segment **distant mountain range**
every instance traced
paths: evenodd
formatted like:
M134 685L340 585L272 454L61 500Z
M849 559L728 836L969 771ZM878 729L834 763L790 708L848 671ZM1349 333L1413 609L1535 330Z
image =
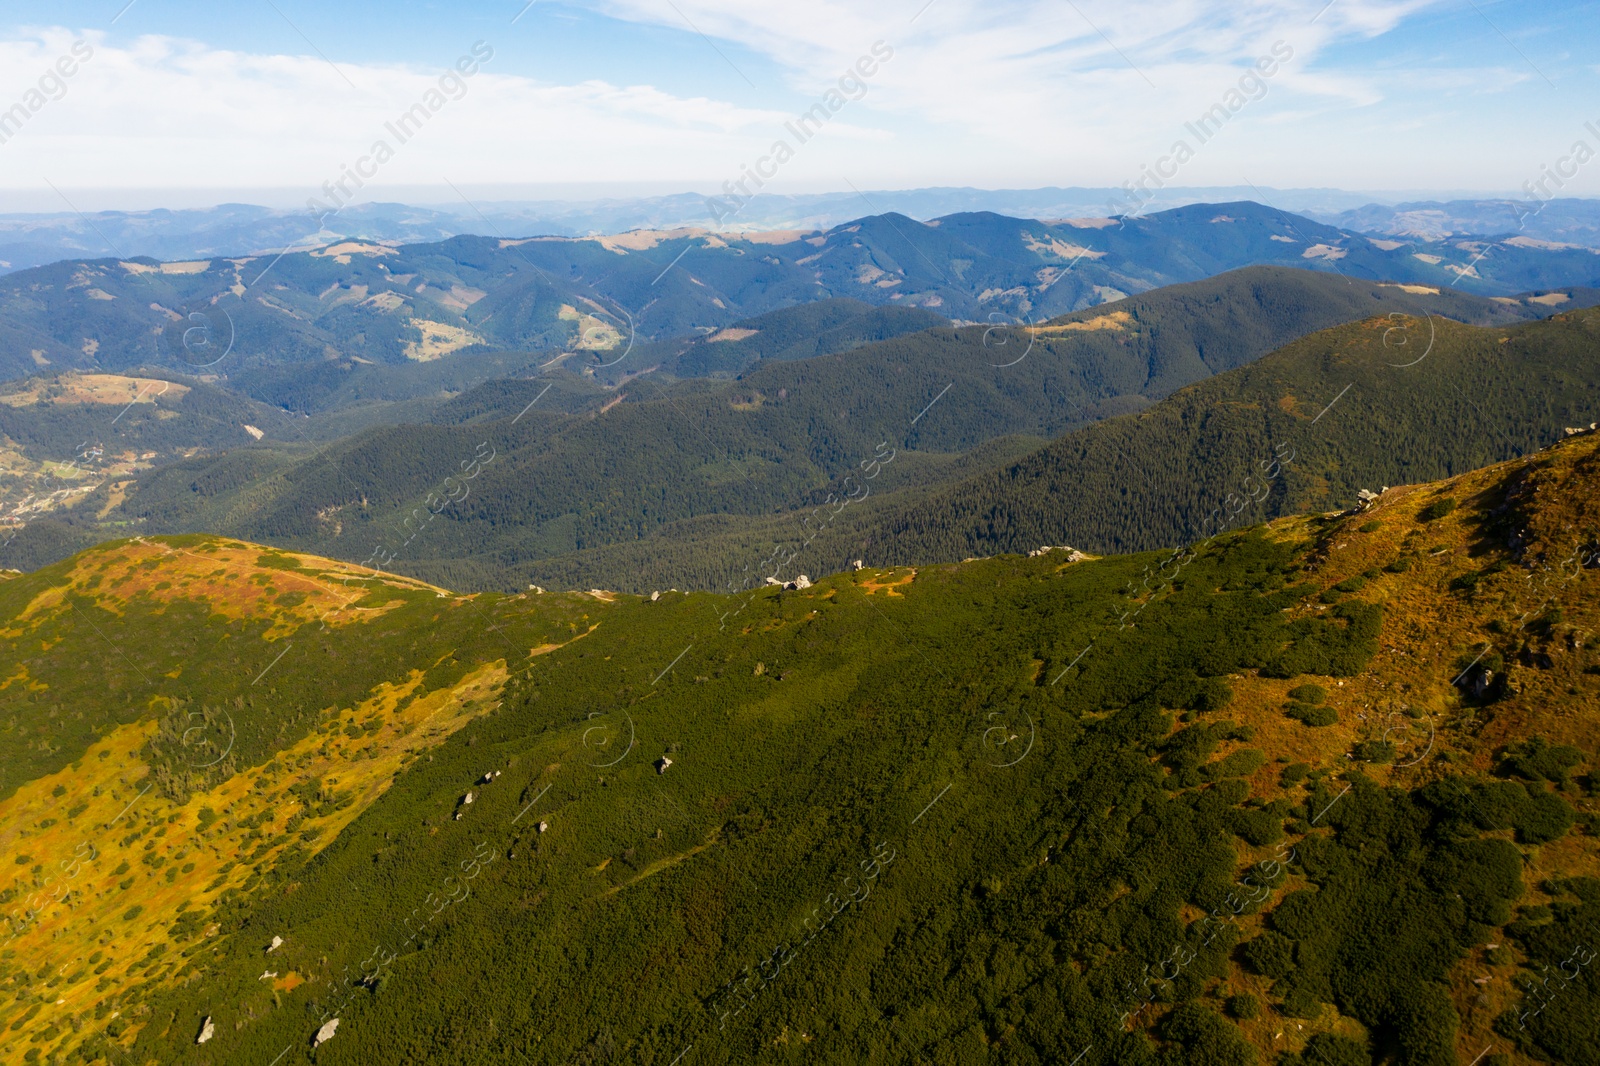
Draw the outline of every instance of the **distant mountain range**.
M0 273L71 259L110 257L179 260L223 256L275 255L286 248L306 248L350 238L415 245L467 234L507 236L590 236L645 229L713 226L705 196L687 193L588 200L537 200L356 204L322 220L308 211L229 202L203 209L79 212L0 213ZM1161 189L1138 213L1148 214L1193 204L1256 200L1339 227L1382 235L1403 234L1435 239L1463 234L1514 235L1595 246L1600 243L1600 200L1560 199L1541 204L1515 198L1435 199L1324 189L1279 189L1238 186ZM1127 212L1128 193L1122 188L1073 187L1012 190L944 188L794 195L757 194L726 226L730 230L827 229L866 215L895 213L923 221L960 213L985 212L1029 218L1103 217Z
M1543 201L1503 200L1495 199L1409 202L1392 205L1369 204L1358 208L1333 212L1311 210L1306 212L1320 221L1370 234L1413 238L1434 241L1466 235L1482 234L1568 244L1590 248L1600 247L1600 201L1570 198Z
M69 260L0 277L0 379L69 369L115 371L150 365L228 375L264 366L341 361L393 364L432 361L457 352L546 351L611 383L649 368L638 343L713 332L750 316L839 296L879 306L924 309L955 320L1002 326L1042 320L1137 293L1257 264L1306 267L1346 276L1510 298L1535 290L1600 285L1600 252L1527 239L1377 239L1250 202L1195 205L1129 219L1032 220L987 213L956 214L922 223L900 214L871 215L827 230L729 234L686 228L587 238L462 236L431 244L400 245L350 240L280 255L163 262L148 258Z

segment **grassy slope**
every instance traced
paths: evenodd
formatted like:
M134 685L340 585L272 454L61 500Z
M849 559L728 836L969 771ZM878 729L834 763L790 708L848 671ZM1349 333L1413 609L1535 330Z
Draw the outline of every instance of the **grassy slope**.
M360 660L365 701L265 745L236 772L103 829L98 805L80 835L111 859L173 854L128 887L84 861L85 897L13 948L3 1053L121 1043L136 1061L309 1061L309 1038L325 1016L342 1022L316 1062L674 1062L820 1062L1245 1062L1338 1034L1406 1063L1466 1062L1489 1042L1583 1063L1600 1002L1591 984L1556 985L1565 1001L1516 1030L1518 962L1557 961L1596 919L1592 885L1562 879L1597 873L1594 835L1565 828L1551 806L1594 810L1592 753L1600 741L1600 665L1585 636L1600 624L1578 555L1600 538L1600 449L1586 436L1504 466L1386 494L1368 514L1288 519L1207 543L1191 559L1149 555L1068 564L1053 556L853 573L798 592L459 600L420 588L391 590L402 606L314 637L314 602L278 603L305 568L205 539L108 547L5 585L11 639L52 643L80 672L33 666L12 686L133 684L90 629L64 625L73 598L155 683L131 701L80 703L111 732L63 739L7 801L8 846L42 865L70 842L29 807L131 797L175 741L139 748L134 730L159 731L158 697L202 666L186 651L201 625L270 627L295 647L345 635L374 648L373 627L423 643L397 666ZM397 691L443 649L455 732L407 762ZM1481 784L1531 732L1580 750L1578 765L1541 773ZM1291 687L1320 683L1338 722L1315 729L1285 715ZM287 657L273 669L282 692L335 679L319 660ZM479 611L539 656L510 656L481 623L452 631L449 619ZM204 688L214 705L254 691L236 666ZM1451 682L1472 659L1495 670L1479 700ZM10 717L42 725L55 689L35 689ZM209 550L236 556L238 583L189 561ZM1265 1003L1261 1016L1233 1023L1218 1014L1230 995ZM300 813L317 832L296 848L286 820ZM87 589L100 567L129 583ZM194 1036L209 1015L217 1035L200 1049ZM160 918L128 915L121 891ZM188 749L216 739L207 718ZM211 602L220 620L177 609ZM182 660L170 684L154 667Z

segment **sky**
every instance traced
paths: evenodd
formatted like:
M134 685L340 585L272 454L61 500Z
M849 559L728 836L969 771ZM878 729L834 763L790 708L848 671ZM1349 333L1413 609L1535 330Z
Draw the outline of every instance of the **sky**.
M1577 141L1599 153L1600 75L1600 4L1477 0L839 0L658 0L394 2L281 0L56 0L5 4L0 19L0 211L49 195L98 207L198 206L233 198L282 206L389 198L419 188L605 193L787 193L950 186L1010 188L1171 184L1517 193L1543 178L1548 194L1600 196L1600 161L1574 156ZM1197 118L1220 105L1227 121L1196 130ZM1543 167L1566 171L1557 186Z

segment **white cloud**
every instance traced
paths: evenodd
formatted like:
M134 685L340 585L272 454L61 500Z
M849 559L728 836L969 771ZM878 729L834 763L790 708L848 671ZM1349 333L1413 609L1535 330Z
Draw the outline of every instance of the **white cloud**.
M997 186L1120 184L1157 156L1279 40L1295 50L1261 101L1253 102L1183 170L1183 182L1402 188L1407 183L1514 187L1552 146L1564 147L1583 118L1550 107L1505 121L1530 78L1513 60L1470 66L1453 58L1453 37L1407 31L1404 60L1353 63L1351 57L1443 0L1337 0L1318 16L1324 0L1141 0L937 0L912 22L924 0L865 5L856 0L755 4L745 0L586 0L605 16L681 30L659 62L683 75L675 84L699 85L698 70L723 63L677 11L764 88L757 106L740 81L722 98L640 84L594 35L594 79L557 85L513 72L509 57L487 63L463 99L452 101L386 165L367 193L381 197L383 185L672 181L710 191L768 150L784 126L880 39L895 49L862 98L852 102L786 164L772 191L962 184ZM0 186L301 187L309 194L370 148L389 122L435 84L439 71L302 56L253 54L155 35L117 43L91 35L97 53L68 87L0 151ZM52 28L0 43L0 107L8 106L75 38ZM1408 130L1404 146L1382 146L1382 130ZM1481 139L1493 124L1498 151L1484 154Z
M1291 99L1303 109L1370 107L1384 100L1384 85L1373 75L1317 68L1318 59L1333 43L1381 36L1439 0L1338 0L1313 21L1323 1L1239 0L1225 4L1198 0L1144 0L1137 4L1097 0L937 0L912 22L925 0L867 6L853 0L823 0L805 5L751 4L744 0L593 0L593 6L615 17L701 31L770 58L797 91L815 93L880 38L895 47L895 59L873 83L867 107L893 125L895 118L934 129L944 155L961 154L966 171L1000 182L1114 183L1134 175L1144 153L1168 146L1185 121L1206 108L1237 81L1247 65L1282 40L1295 56L1271 82L1271 103L1252 108L1251 122L1260 124ZM830 160L800 159L790 171L821 177ZM940 152L920 143L912 152L936 167ZM878 166L877 161L858 159L861 170Z
M397 151L380 176L384 182L437 184L444 177L516 182L630 178L636 172L690 176L706 173L705 158L733 134L776 127L789 115L702 97L678 97L646 85L619 85L597 80L558 86L495 70L493 58L466 82L465 94L450 99L410 142L401 146L384 126L434 89L444 71L341 63L337 71L319 57L248 54L165 37L143 37L122 48L92 34L93 55L68 82L66 95L42 109L0 151L0 182L14 188L40 185L42 178L63 186L317 186L384 137ZM52 28L28 40L0 41L0 71L45 72L77 37L68 31ZM4 98L7 107L29 86L24 80Z

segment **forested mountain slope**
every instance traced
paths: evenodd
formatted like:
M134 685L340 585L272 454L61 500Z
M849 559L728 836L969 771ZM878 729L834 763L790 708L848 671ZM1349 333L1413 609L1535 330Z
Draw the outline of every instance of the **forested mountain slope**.
M8 773L0 815L8 913L0 1051L9 1061L596 1063L1339 1063L1595 1062L1600 996L1584 946L1600 932L1597 821L1600 673L1594 581L1600 541L1600 439L1589 433L1501 466L1390 491L1360 514L1301 517L1221 532L1188 551L1073 561L1058 554L857 572L743 595L463 595L213 536L119 541L0 585L9 679L0 690Z
M761 360L795 360L847 351L867 344L950 324L943 316L919 307L879 307L851 298L829 298L752 317L699 337L675 339L642 346L630 366L614 368L637 374L641 368L656 369L675 377L732 377ZM594 376L605 380L607 368L596 368Z
M1308 337L1233 375L1195 385L1148 412L1076 432L1005 470L950 488L902 513L888 515L875 541L893 558L1015 550L1044 543L1080 543L1098 551L1142 550L1201 537L1214 508L1267 517L1299 511L1350 505L1360 489L1444 476L1536 449L1562 436L1566 427L1587 426L1600 417L1600 317L1592 308L1513 328L1479 329L1440 319L1372 319ZM1263 472L1281 467L1281 476L1268 480Z
M1312 334L1254 363L1181 390L1149 409L1069 432L1032 454L936 487L886 493L882 477L844 507L746 519L719 518L672 524L643 541L563 556L533 566L529 580L559 588L603 583L636 590L667 586L721 588L747 580L835 570L860 557L878 565L1028 551L1043 545L1072 545L1095 552L1138 551L1205 537L1219 517L1245 521L1352 505L1360 489L1439 477L1529 452L1600 418L1600 312L1589 308L1514 327L1478 328L1435 317L1385 315Z
M855 490L838 482L875 456L897 455L873 490L929 484L958 470L956 455L1009 435L1049 437L1097 419L1139 409L1181 386L1245 363L1314 329L1374 313L1455 315L1479 323L1515 321L1546 312L1543 304L1482 298L1261 266L1071 314L1036 328L1006 324L928 330L820 358L764 361L731 382L663 388L646 381L626 385L606 405L564 415L550 378L485 383L433 409L434 424L378 428L312 454L247 450L183 461L138 478L115 507L106 494L86 498L83 514L107 508L103 521L156 532L214 531L362 560L376 557L439 581L522 588L530 564L548 556L636 541L671 523L722 515L749 518L821 503ZM464 496L454 481L464 462L483 472ZM996 460L1016 459L1019 447L1006 447ZM473 570L450 566L472 556Z

